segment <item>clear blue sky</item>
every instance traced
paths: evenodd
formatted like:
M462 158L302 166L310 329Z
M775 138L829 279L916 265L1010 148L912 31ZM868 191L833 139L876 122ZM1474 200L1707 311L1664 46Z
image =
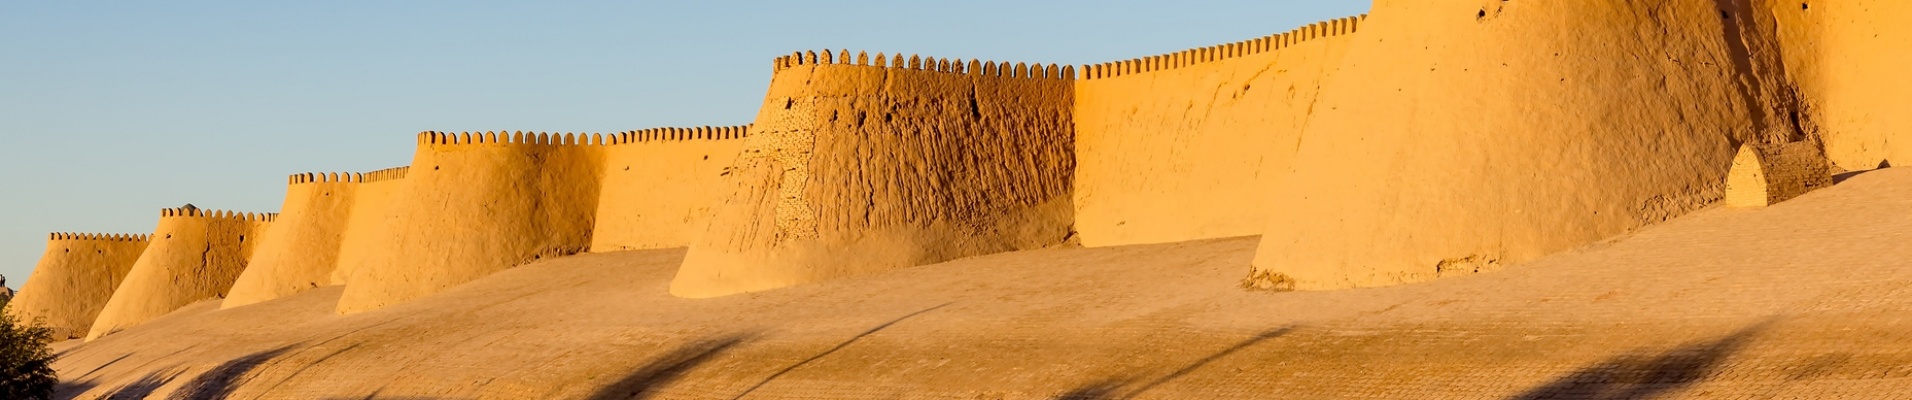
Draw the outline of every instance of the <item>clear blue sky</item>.
M394 1L0 2L0 171L0 261L0 271L15 289L25 282L51 231L149 233L161 208L191 203L204 208L273 212L281 206L286 175L309 171L366 171L408 164L417 131L510 130L609 132L664 126L748 124L762 100L773 57L796 50L835 49L1081 65L1129 58L1253 38L1325 19L1364 13L1370 0L998 1L887 1L835 0L806 2L664 1L582 2Z

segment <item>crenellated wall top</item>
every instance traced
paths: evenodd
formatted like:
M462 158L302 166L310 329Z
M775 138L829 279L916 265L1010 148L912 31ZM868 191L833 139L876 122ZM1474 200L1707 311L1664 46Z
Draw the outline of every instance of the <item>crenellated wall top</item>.
M97 241L120 242L144 242L150 239L151 234L110 234L88 233L56 232L49 234L49 241Z
M609 135L605 138L605 143L610 145L640 143L658 141L717 140L742 139L748 136L750 125L715 127L710 126L687 128L656 128L622 132Z
M161 218L196 218L241 220L249 222L273 222L279 214L276 213L262 213L240 212L221 210L208 210L191 207L161 209Z
M1356 32L1367 15L1362 15L1336 19L1311 24L1286 32L1243 41L1127 60L1084 66L1084 80L1088 80L1117 77L1129 74L1174 69L1202 63L1220 61L1282 49L1321 38L1335 37Z
M346 183L371 183L405 178L409 170L409 166L384 169L363 173L309 173L293 174L288 177L288 183L293 185L304 184L341 182Z
M893 68L968 75L1032 79L1056 79L1075 80L1075 67L1066 65L1015 63L978 60L940 59L912 54L906 58L901 54L887 55L878 52L873 58L866 52L860 51L853 56L846 50L838 50L835 54L826 49L820 53L816 51L796 52L790 55L778 57L773 61L774 72L781 72L793 67L807 65L847 65L880 68Z

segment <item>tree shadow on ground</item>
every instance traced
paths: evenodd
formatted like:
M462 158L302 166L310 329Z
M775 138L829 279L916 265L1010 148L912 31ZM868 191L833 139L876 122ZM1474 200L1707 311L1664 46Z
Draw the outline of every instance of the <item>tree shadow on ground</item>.
M237 389L238 385L244 382L246 375L259 366L291 350L293 346L287 345L229 360L218 365L195 377L174 392L169 398L176 399L223 399Z
M733 348L750 340L754 335L738 334L715 339L708 339L680 347L670 353L657 357L648 363L634 370L618 381L600 389L587 399L595 400L647 399L658 395L660 389L680 379L691 370L712 360L717 356Z
M876 326L857 335L833 347L807 359L794 364L768 376L737 395L733 399L740 399L752 393L776 379L801 367L826 357L851 345L856 342L901 322L947 306L954 303L945 303L908 314Z
M127 384L114 389L110 392L99 397L100 399L117 400L126 400L145 399L160 388L179 376L178 371L169 368L153 371Z
M1053 398L1059 400L1101 400L1128 399L1194 372L1207 365L1265 341L1283 336L1295 330L1292 326L1267 330L1229 347L1192 362L1176 370L1149 381L1136 385L1134 380L1122 379L1109 379L1081 386ZM1129 386L1134 386L1125 390Z
M1609 399L1647 399L1669 395L1699 382L1716 370L1725 359L1743 347L1754 337L1769 326L1770 321L1742 329L1730 335L1714 340L1689 344L1657 354L1624 354L1583 369L1512 398L1518 400L1556 399L1561 398L1596 400Z

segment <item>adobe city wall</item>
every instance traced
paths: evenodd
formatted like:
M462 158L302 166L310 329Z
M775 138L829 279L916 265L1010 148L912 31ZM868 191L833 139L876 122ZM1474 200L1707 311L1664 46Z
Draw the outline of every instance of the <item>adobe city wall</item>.
M1912 65L1912 52L1902 51L1904 44L1912 41L1912 26L1905 23L1912 15L1912 2L1885 0L1844 0L1840 1L1771 1L1764 4L1777 19L1783 43L1785 66L1804 101L1819 136L1823 138L1828 158L1843 170L1868 170L1883 164L1904 165L1912 162L1912 112L1912 98L1904 94L1912 92L1912 77L1904 72L1907 65Z
M606 137L600 199L596 212L590 251L598 252L681 247L690 245L699 228L705 225L715 203L724 192L723 179L740 150L748 133L749 126L730 127L660 128L621 133Z
M419 134L418 147L401 191L395 196L382 240L375 241L365 264L354 268L338 307L340 313L364 311L419 297L533 260L579 253L589 248L598 199L602 155L588 137L542 133L450 133L428 132Z
M49 235L47 249L17 296L8 302L7 312L21 321L38 324L50 328L56 340L84 337L112 294L147 247L149 235L53 233Z
M728 193L717 208L706 231L691 247L669 291L677 296L698 298L769 289L984 254L1061 244L1067 237L1072 219L1069 192L1074 169L1072 115L1074 68L1068 67L876 55L823 52L779 57L765 101L728 179Z
M1102 246L1263 234L1247 286L1274 289L1328 289L1390 285L1495 269L1665 220L1720 201L1736 149L1746 146L1820 150L1846 170L1903 157L1907 76L1895 71L1905 52L1882 51L1912 33L1893 24L1912 6L1871 0L1834 4L1797 4L1768 0L1625 0L1609 2L1378 1L1372 17L1333 20L1271 37L1081 68L989 62L824 51L778 57L762 108L750 128L674 128L589 136L512 133L421 134L410 172L328 189L290 187L283 224L264 234L259 271L247 273L232 306L325 284L346 284L340 312L368 310L422 296L531 260L579 252L691 246L670 291L683 297L710 297L815 282L976 255L1068 243ZM155 240L111 299L158 296L143 267L192 246ZM144 318L115 316L110 299L100 320Z
M1075 125L1076 133L1075 228L1083 245L1094 247L1259 235L1266 224L1266 204L1276 181L1284 176L1324 81L1334 73L1361 18L1351 17L1308 25L1289 32L1233 43L1085 67L1085 78L1076 82Z
M124 280L105 304L86 336L87 340L97 339L113 332L140 324L195 302L224 297L253 255L254 251L275 215L208 210L187 207L162 210L160 219L148 245L129 270Z
M370 203L390 202L388 196L363 203L357 194L364 185L404 178L404 170L387 170L368 173L307 173L289 176L287 194L279 216L271 226L258 247L258 254L239 277L221 306L231 308L273 299L332 284L334 271L338 268L343 244L348 231L352 229L353 216L364 204L367 212L377 212L381 207Z
M1290 176L1275 188L1270 217L1246 285L1274 289L1335 289L1400 284L1489 270L1589 243L1708 206L1721 198L1727 170L1740 143L1784 143L1803 137L1787 119L1800 113L1784 100L1783 69L1774 61L1772 27L1756 13L1721 8L1718 0L1654 1L1652 8L1631 2L1499 2L1449 1L1379 1L1313 110Z

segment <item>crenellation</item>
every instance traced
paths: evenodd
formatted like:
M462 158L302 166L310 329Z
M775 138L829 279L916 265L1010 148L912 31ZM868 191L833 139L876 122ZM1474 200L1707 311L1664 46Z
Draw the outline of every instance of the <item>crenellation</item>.
M685 128L652 128L622 132L606 136L603 143L609 145L619 145L661 141L725 140L745 138L748 125L722 127L708 126Z
M251 222L271 222L278 217L276 213L242 213L225 210L204 210L188 206L190 207L171 208L161 209L161 218L189 218L235 220L239 220Z
M1187 67L1199 64L1226 60L1280 50L1312 40L1357 33L1359 22L1366 18L1366 13L1362 15L1312 23L1289 31L1253 39L1125 60L1084 66L1083 79L1098 79L1113 78L1138 73L1153 72Z

